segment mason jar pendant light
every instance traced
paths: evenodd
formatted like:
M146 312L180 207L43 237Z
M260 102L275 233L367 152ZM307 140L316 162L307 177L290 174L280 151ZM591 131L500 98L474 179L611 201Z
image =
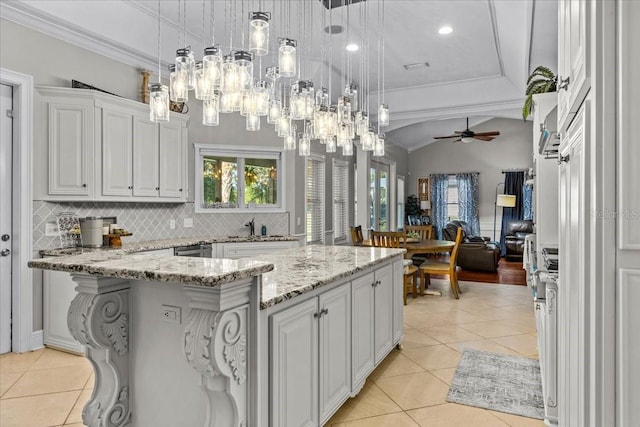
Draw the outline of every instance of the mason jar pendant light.
M230 94L239 90L239 78L236 64L232 55L225 55L222 62L221 85L221 89L224 94Z
M285 135L284 138L284 149L288 151L292 151L296 149L296 142L297 132L296 134L297 127L295 126L291 126L289 134Z
M158 83L154 83L149 86L150 94L149 104L150 108L150 120L157 123L169 121L169 92L167 87L161 83L161 26L160 5L160 1L158 1Z
M219 48L219 46L215 45L204 49L203 64L203 70L205 77L209 80L209 84L211 87L216 89L220 87L220 82L222 58Z
M309 137L304 134L300 134L299 145L299 155L302 156L309 156L310 154L310 148L311 142L309 138Z
M246 116L246 130L249 131L259 131L260 129L260 122L261 122L260 118L261 117L256 114L250 114Z
M189 79L190 65L191 58L189 57L190 49L185 48L183 49L178 49L176 53L175 74L171 88L173 93L173 100L177 102L188 102Z
M241 50L234 53L234 57L235 63L237 67L238 83L238 90L251 90L253 85L253 58L250 52Z
M270 12L251 12L249 15L250 23L249 50L257 56L264 56L268 54L269 38L269 21L271 17Z
M256 113L260 116L266 116L269 112L269 100L268 95L267 82L263 80L260 80L256 82L254 89L255 105Z
M297 44L296 40L285 38L279 38L278 61L278 65L281 77L292 77L296 75L297 69L297 53L296 48Z
M213 93L211 98L203 101L203 125L208 126L218 126L219 124L220 100L219 93L216 89Z
M210 84L210 80L206 76L203 69L203 62L197 61L195 68L195 98L199 100L205 100L210 99L213 95L213 88Z
M325 144L326 152L329 153L335 153L337 145L336 138L335 136L332 136L325 140Z
M352 156L353 154L353 143L351 140L347 140L343 146L342 147L342 152L343 156Z
M384 134L380 134L376 136L375 135L375 140L373 152L373 156L380 157L385 155L385 138L384 140L385 135Z
M269 101L268 113L267 118L267 123L272 124L277 124L278 120L281 116L282 104L281 100L277 98L274 98Z
M378 122L379 126L384 127L388 126L389 124L389 109L388 105L384 104L379 105L378 116Z

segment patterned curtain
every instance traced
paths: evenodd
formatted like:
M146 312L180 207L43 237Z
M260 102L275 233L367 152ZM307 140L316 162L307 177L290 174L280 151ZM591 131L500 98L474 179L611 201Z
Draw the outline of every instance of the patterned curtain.
M432 222L436 233L437 239L442 239L442 231L448 221L447 203L448 201L448 188L449 176L445 174L435 174L430 176L431 186L431 204Z
M533 184L524 184L522 191L523 195L522 199L523 219L526 220L533 220Z
M524 176L524 171L520 171L516 172L505 172L505 185L504 194L515 195L516 197L516 206L512 208L507 207L503 208L502 223L500 236L501 252L501 256L505 256L506 252L506 247L504 234L504 230L506 223L512 220L519 220L523 219L523 205L522 200L523 196Z
M467 223L471 234L470 236L480 236L479 213L479 173L460 173L456 175L458 188L459 206L459 219Z

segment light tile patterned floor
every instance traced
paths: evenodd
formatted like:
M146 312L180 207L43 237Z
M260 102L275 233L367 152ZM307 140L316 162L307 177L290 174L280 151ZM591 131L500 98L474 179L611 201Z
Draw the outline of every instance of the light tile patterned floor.
M515 354L537 358L535 326L530 289L519 286L460 282L463 293L460 300L454 300L450 295L447 282L432 280L432 287L444 290L442 297L425 296L414 299L410 297L405 310L405 338L403 351L394 350L372 374L360 394L346 402L327 425L356 427L398 426L463 427L469 426L486 427L536 427L545 425L541 421L445 402L446 396L462 351L465 347L507 354ZM0 427L15 427L82 426L81 411L91 393L93 381L90 364L83 358L48 349L44 349L24 354L9 354L0 356Z

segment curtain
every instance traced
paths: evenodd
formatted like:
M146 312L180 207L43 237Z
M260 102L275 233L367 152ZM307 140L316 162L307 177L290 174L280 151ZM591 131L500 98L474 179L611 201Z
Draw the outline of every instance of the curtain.
M522 200L523 218L525 220L533 220L533 184L525 184L522 190L523 196Z
M442 231L448 221L448 214L447 210L448 194L449 176L445 174L435 174L430 176L431 186L431 202L432 222L436 233L437 239L442 239Z
M500 236L501 256L505 256L506 252L506 248L504 234L505 224L512 220L523 220L523 197L524 171L520 171L518 172L505 172L505 179L504 194L515 195L516 197L516 205L512 208L503 208L501 231Z
M471 234L469 237L480 235L479 212L479 173L460 173L456 175L458 190L459 219L467 223Z

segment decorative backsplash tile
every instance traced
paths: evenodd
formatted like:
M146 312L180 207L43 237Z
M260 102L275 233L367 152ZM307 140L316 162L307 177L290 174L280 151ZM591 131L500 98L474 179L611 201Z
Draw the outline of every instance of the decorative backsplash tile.
M60 203L33 201L33 250L56 248L60 246L59 236L45 236L46 222L55 222L57 214L64 212L75 212L79 217L94 216L116 216L120 226L132 232L133 236L122 238L129 242L198 236L223 236L248 234L248 228L243 225L255 216L256 232L259 233L263 223L267 228L268 234L289 235L289 213L256 214L250 213L218 213L196 214L194 208L194 203L176 204L152 203L116 203L110 202ZM193 218L193 227L183 228L184 218ZM170 219L176 220L176 229L170 229Z

